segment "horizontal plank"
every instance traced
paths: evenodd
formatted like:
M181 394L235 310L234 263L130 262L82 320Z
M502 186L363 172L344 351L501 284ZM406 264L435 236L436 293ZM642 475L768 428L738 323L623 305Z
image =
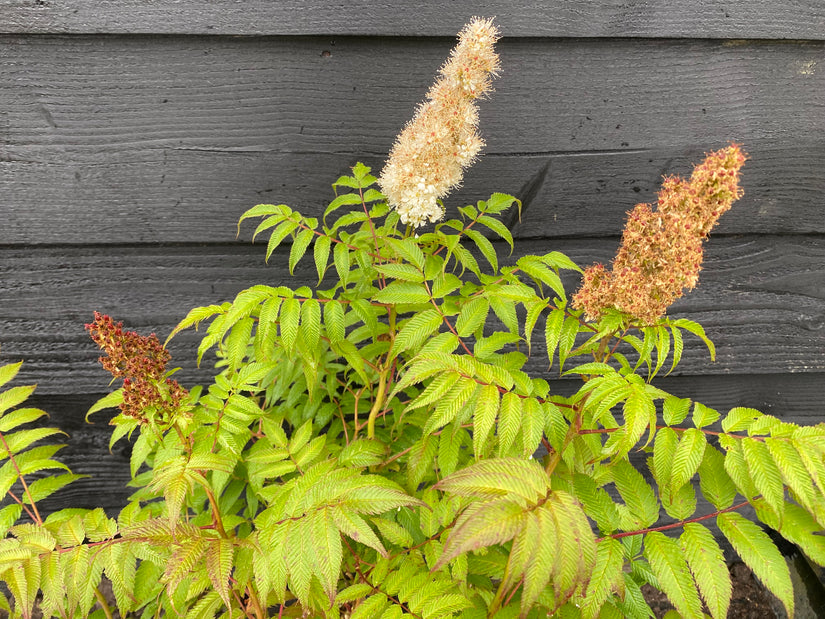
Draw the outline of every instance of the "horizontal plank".
M324 57L330 42L319 38L276 38L2 37L7 83L0 91L0 211L5 218L0 244L230 241L236 217L253 203L276 200L317 212L330 197L329 182L358 159L379 167L396 134L410 116L447 50L441 41L347 38L337 41L332 55ZM482 131L487 140L486 156L451 200L474 200L494 190L518 193L537 180L532 217L539 217L518 233L543 236L615 234L626 210L639 200L650 200L661 173L686 172L702 153L736 139L754 156L744 177L750 208L726 219L727 232L822 232L825 225L819 210L825 173L825 44L722 43L713 41L531 40L502 41L504 69L493 98L482 103ZM787 217L781 206L793 202L795 217Z
M473 15L494 15L507 37L553 36L614 37L811 38L822 38L825 9L815 0L784 1L758 0L720 5L709 0L670 0L666 2L622 2L618 0L602 0L584 3L566 0L540 2L492 0L449 2L428 2L409 5L363 0L352 2L299 1L235 0L170 0L149 3L139 0L107 0L91 4L78 0L57 2L28 0L6 0L1 31L32 33L129 33L269 35L319 34L338 35L451 36Z
M440 40L345 38L331 43L320 37L275 38L185 37L7 37L3 38L8 87L1 91L8 157L46 159L57 148L84 153L98 163L119 152L165 147L229 151L340 152L383 155L424 94L450 47ZM810 136L822 127L825 43L519 39L501 41L502 71L491 99L482 103L481 124L491 153L523 153L634 149L732 139L750 141Z
M231 300L238 291L255 283L315 286L315 275L311 257L304 260L295 279L289 279L284 250L273 255L268 266L263 263L264 247L240 245L218 246L42 248L0 249L0 361L26 360L20 379L38 383L43 393L94 393L106 388L109 379L96 362L98 353L82 326L91 320L94 309L123 320L128 328L144 333L155 331L163 339L191 307ZM711 238L700 287L674 305L673 313L703 323L717 346L717 362L711 363L701 342L688 337L679 373L685 375L713 375L823 372L825 368L825 317L822 281L825 276L825 238L800 236L747 236ZM519 244L514 258L525 253L544 253L553 249L564 251L581 264L610 261L617 244L617 239L572 239L553 242L526 241ZM209 379L208 361L200 371L194 367L198 333L188 331L172 341L173 364L183 367L180 376L185 385ZM539 341L529 367L539 375L546 374L546 359ZM568 278L571 291L576 280Z
M235 241L239 216L257 203L286 203L306 216L320 217L334 194L330 184L359 159L380 172L384 160L374 156L357 158L347 154L317 154L235 153L171 149L133 153L117 161L94 163L71 160L40 162L0 162L0 208L5 220L0 232L0 245L14 245L187 242L222 243ZM685 148L678 150L647 150L609 153L571 153L524 155L487 155L468 171L463 187L445 199L449 217L457 216L457 207L487 198L495 191L510 193L524 200L521 221L510 215L504 217L516 238L549 238L587 236L616 236L624 225L626 212L639 202L654 202L661 177L666 174L689 175L692 165L702 160L702 149ZM720 221L716 234L825 234L822 199L825 194L825 143L804 147L763 142L748 148L751 157L742 172L745 195ZM248 222L241 227L240 239L250 241L255 224ZM793 204L792 218L785 206Z

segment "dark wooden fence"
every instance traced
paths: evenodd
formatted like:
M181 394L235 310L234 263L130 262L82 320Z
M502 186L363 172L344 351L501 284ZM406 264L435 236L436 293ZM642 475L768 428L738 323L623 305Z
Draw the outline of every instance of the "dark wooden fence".
M775 0L631 2L563 0L399 3L288 1L4 0L0 16L0 362L26 360L21 380L39 383L36 400L69 435L65 459L76 472L94 475L63 492L65 504L118 508L126 500L127 445L109 454L105 414L89 427L82 418L91 402L107 391L107 378L82 327L97 309L135 329L165 336L192 306L227 300L252 283L280 283L288 277L282 252L263 264L264 247L250 244L251 224L235 236L237 217L258 202L284 202L307 213L320 213L332 195L330 183L358 160L379 168L395 136L422 98L461 26L473 15L498 16L503 73L480 114L487 153L447 204L454 207L500 190L525 199L523 221L512 223L519 254L560 249L583 264L613 256L626 212L639 201L652 201L662 173L688 173L705 151L740 141L752 156L742 177L746 195L723 219L708 245L702 284L672 311L703 323L719 348L713 364L698 341L689 340L681 369L660 385L715 407L753 406L793 421L824 421L825 373L825 7L820 0ZM171 346L185 384L205 378L194 366L195 334L186 334Z

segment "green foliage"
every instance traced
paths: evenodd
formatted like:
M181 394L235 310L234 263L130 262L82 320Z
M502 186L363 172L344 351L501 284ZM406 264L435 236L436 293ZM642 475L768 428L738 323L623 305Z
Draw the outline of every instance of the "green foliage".
M322 289L252 286L228 303L193 309L172 333L208 322L197 358L214 351L219 372L207 389L195 388L168 418L129 408L124 388L104 397L89 413L117 405L112 443L131 435L134 496L116 520L99 511L67 509L41 519L35 504L77 477L53 458L60 446L34 446L58 431L25 427L45 413L21 406L34 387L11 387L0 393L0 482L11 502L1 509L0 576L13 596L15 614L27 617L39 593L45 614L87 617L98 600L101 577L109 578L121 615L199 617L265 617L274 607L279 616L358 617L649 617L639 586L649 582L666 593L683 617L702 617L702 602L715 619L726 615L732 588L719 544L701 522L715 518L720 531L765 584L792 610L793 596L787 566L767 534L735 511L751 503L762 521L804 549L814 561L825 564L825 547L818 533L825 521L825 428L798 427L741 407L724 416L702 404L668 394L650 383L663 367L675 368L683 350L682 329L709 343L700 325L680 318L643 326L616 311L590 323L568 305L560 270L581 270L561 253L522 257L509 267L479 230L483 226L512 246L512 237L495 216L519 201L499 193L417 237L400 230L365 166L359 165L335 184L355 191L333 199L322 223L283 206L259 205L241 218L264 217L255 234L268 233L267 259L288 241L290 271L311 252ZM543 345L547 362L583 383L571 397L551 394L547 382L525 372L525 364ZM652 481L630 463L630 454L646 451ZM696 487L716 511L697 515ZM19 365L0 367L0 383L9 382ZM327 224L330 214L349 205L356 208Z
M787 564L765 531L736 511L751 504L760 520L800 547L821 566L825 559L825 426L800 427L751 409L735 408L725 414L654 387L654 377L679 365L686 331L715 351L700 324L666 317L651 326L613 309L594 322L570 306L561 275L582 270L558 251L511 261L498 255L497 238L513 250L513 236L497 216L520 201L499 193L418 235L402 229L367 167L359 164L333 184L338 193L319 222L283 205L257 205L240 219L261 218L254 235L269 235L265 257L287 252L290 273L311 253L319 288L254 285L230 302L193 309L171 333L208 324L197 352L199 364L209 352L217 358L214 382L181 396L168 376L147 378L155 404L135 403L133 381L100 400L88 413L119 405L111 441L133 440L131 462L133 496L116 519L98 510L65 509L42 518L36 504L77 478L56 458L60 445L38 444L59 431L28 426L46 413L21 406L35 387L6 387L0 394L0 489L8 499L0 510L0 578L14 599L13 616L30 617L37 596L46 617L113 616L98 588L104 575L110 582L121 616L239 617L420 618L650 617L640 586L648 583L668 594L681 617L726 617L732 590L723 555L707 524L712 520L744 561L793 614L793 592ZM547 381L526 371L530 355L582 384L570 397L553 394ZM16 377L20 363L0 367L0 388ZM646 454L650 477L630 463L641 452ZM713 510L697 513L697 487Z

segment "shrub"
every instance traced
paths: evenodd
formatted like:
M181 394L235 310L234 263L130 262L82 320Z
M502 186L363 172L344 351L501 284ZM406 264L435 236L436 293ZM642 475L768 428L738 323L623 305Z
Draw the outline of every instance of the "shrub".
M656 206L638 205L630 214L620 249L611 267L591 266L572 298L563 286L563 274L583 271L560 252L500 258L491 234L513 249L513 236L497 215L521 204L512 196L497 193L444 222L442 198L480 149L474 100L487 91L498 64L493 23L476 19L460 34L460 42L412 123L402 132L380 179L359 163L333 184L336 194L320 222L282 205L257 205L240 219L262 218L254 235L268 234L267 259L288 240L291 272L312 248L318 288L253 285L230 302L193 309L171 333L208 323L197 356L216 353L218 374L207 388L183 389L166 371L170 356L155 337L139 336L99 313L87 328L104 353L103 365L124 384L88 412L118 406L111 442L133 437L131 468L135 493L116 519L98 510L65 509L42 518L35 503L77 477L68 472L28 481L33 473L67 468L53 459L58 447L31 447L57 430L19 428L43 412L19 407L34 387L14 387L0 395L1 482L12 503L0 510L0 576L14 597L16 615L28 617L39 591L43 613L61 617L94 616L113 616L97 586L108 577L121 615L202 617L497 618L521 617L644 618L652 615L639 589L647 582L666 593L682 617L726 617L732 587L721 548L706 524L712 522L792 615L793 595L787 564L763 529L737 512L750 504L758 518L824 565L825 427L799 427L745 407L721 413L653 386L654 377L680 363L686 332L715 350L699 323L665 316L667 306L697 282L704 240L718 218L739 197L738 172L746 158L737 145L709 154L688 179L666 178ZM529 357L544 359L558 374L580 378L579 390L567 397L553 393L547 380L524 370ZM713 511L697 513L696 480ZM20 364L0 369L0 385L12 379ZM637 468L634 454L645 454L650 477Z

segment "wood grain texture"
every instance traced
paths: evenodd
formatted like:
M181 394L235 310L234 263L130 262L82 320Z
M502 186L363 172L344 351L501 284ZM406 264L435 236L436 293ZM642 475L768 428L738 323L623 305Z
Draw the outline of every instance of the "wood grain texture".
M408 4L371 0L359 0L353 2L238 0L168 0L148 3L141 0L102 0L92 4L79 0L6 0L0 32L70 33L133 33L266 35L328 34L332 35L359 34L405 36L452 36L473 15L495 16L508 37L655 37L742 38L822 38L825 34L825 10L817 0L789 0L774 2L767 0L721 3L708 0L683 0L624 2L617 0L601 0L583 3L572 0L556 0L540 2L492 0L462 1L446 3L430 1Z
M20 380L39 383L42 394L92 394L106 388L108 377L96 363L98 353L82 328L96 310L113 315L130 329L145 333L155 331L163 339L191 307L230 300L239 290L258 283L314 286L316 278L311 256L302 263L294 280L287 275L285 250L273 255L268 266L263 263L264 246L229 245L219 246L104 247L0 249L0 361L26 360ZM717 362L711 363L702 343L687 337L682 364L676 373L687 375L727 375L825 371L825 240L818 237L739 236L711 238L700 286L676 304L671 313L701 322L717 345ZM527 241L518 245L516 255L561 250L583 265L612 259L618 239L572 239L553 242ZM173 364L183 367L180 377L185 385L209 379L208 369L196 370L194 364L198 334L192 330L172 340ZM530 371L546 373L543 346L536 343ZM569 290L575 289L575 278L567 278Z
M0 244L83 243L94 243L231 241L239 213L257 202L277 200L316 213L331 196L329 183L358 159L379 167L395 136L422 97L449 46L438 40L342 38L333 46L323 38L135 37L38 37L0 36L4 74L0 100L0 212L4 217ZM504 70L492 99L482 102L481 129L488 142L486 153L452 203L474 200L498 189L517 194L533 179L547 172L536 196L529 225L516 232L528 236L570 236L617 233L625 212L637 201L650 201L661 173L686 172L702 153L732 140L741 141L754 157L745 170L746 208L725 218L723 232L822 233L821 198L825 183L825 44L821 43L523 39L501 42ZM784 204L794 203L794 217L788 217Z
M222 243L235 241L238 219L245 210L258 203L284 203L308 216L321 216L334 194L330 184L359 159L378 172L384 164L380 157L337 154L228 153L211 151L156 150L133 153L134 160L88 163L68 160L45 163L0 162L0 211L5 219L0 231L0 245L187 242ZM624 225L626 212L639 202L654 202L663 174L689 175L693 165L702 160L703 150L694 148L666 150L520 155L486 155L469 170L463 186L445 199L449 216L457 216L457 206L473 203L501 190L525 200L521 221L508 221L516 238L548 238L617 235ZM721 220L716 233L825 234L822 199L825 194L825 143L783 147L765 142L747 147L751 158L741 173L745 195ZM246 222L241 228L239 239L250 240L255 226ZM535 192L526 191L535 183Z

